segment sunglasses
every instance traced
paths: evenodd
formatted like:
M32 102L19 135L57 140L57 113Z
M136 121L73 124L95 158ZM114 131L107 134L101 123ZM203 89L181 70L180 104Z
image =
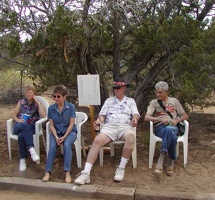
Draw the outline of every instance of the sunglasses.
M113 86L113 89L117 89L117 90L121 88L121 87L125 87L123 86Z
M53 98L61 98L63 96L57 95L53 95Z

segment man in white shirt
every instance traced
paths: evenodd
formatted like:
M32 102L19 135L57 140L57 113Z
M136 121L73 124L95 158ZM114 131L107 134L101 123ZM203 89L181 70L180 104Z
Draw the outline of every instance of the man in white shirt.
M121 160L119 165L116 170L114 178L115 181L122 181L124 177L125 167L132 153L134 145L136 135L135 128L137 125L140 116L134 99L127 97L125 94L126 87L130 87L130 84L126 84L124 79L120 78L116 78L113 84L113 88L115 96L108 98L103 105L101 110L97 119L94 123L95 128L101 124L102 124L100 132L95 138L88 154L84 169L77 177L74 182L75 184L82 185L86 183L90 183L90 173L93 166L98 156L99 151L101 147L110 142L117 140L122 140L126 142L123 148Z

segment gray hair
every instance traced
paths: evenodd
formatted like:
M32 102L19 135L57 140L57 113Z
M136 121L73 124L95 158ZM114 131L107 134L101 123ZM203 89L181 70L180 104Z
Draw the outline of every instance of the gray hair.
M168 91L169 89L168 83L164 82L165 81L161 81L157 83L156 82L155 88L156 90L160 88L164 89L162 90L164 91Z

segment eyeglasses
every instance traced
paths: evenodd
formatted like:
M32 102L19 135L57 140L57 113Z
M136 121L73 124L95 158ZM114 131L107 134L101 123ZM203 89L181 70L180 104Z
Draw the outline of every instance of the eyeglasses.
M125 87L123 86L113 86L113 89L117 89L118 91L121 87Z
M53 98L61 98L63 96L57 95L53 95Z

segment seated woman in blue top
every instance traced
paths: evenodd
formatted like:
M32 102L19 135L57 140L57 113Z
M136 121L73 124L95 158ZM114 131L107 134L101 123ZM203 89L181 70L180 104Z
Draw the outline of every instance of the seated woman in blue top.
M39 117L44 117L46 116L46 112L42 105L40 103L35 97L36 93L36 88L32 85L29 86L26 86L25 93L25 98L21 99L17 104L16 107L13 112L14 128L14 134L19 136L18 137L19 149L20 155L20 159L19 170L21 171L25 171L27 167L26 168L26 163L25 159L27 158L28 151L30 152L32 160L37 163L40 159L40 158L35 151L33 141L33 136L35 133L35 122L39 120L41 118ZM24 115L28 116L28 118L24 120Z
M56 154L57 147L62 144L63 144L64 156L64 162L65 180L66 184L71 182L71 177L70 173L72 157L72 153L71 149L77 137L77 131L75 123L76 114L75 107L74 105L66 101L66 96L67 98L68 91L66 87L62 85L58 85L60 86L56 86L53 92L53 98L55 99L55 103L49 107L48 112L48 117L50 124L50 128L51 132L50 137L50 143L47 161L46 164L46 170L45 175L42 180L45 182L49 181L51 174L52 168Z

